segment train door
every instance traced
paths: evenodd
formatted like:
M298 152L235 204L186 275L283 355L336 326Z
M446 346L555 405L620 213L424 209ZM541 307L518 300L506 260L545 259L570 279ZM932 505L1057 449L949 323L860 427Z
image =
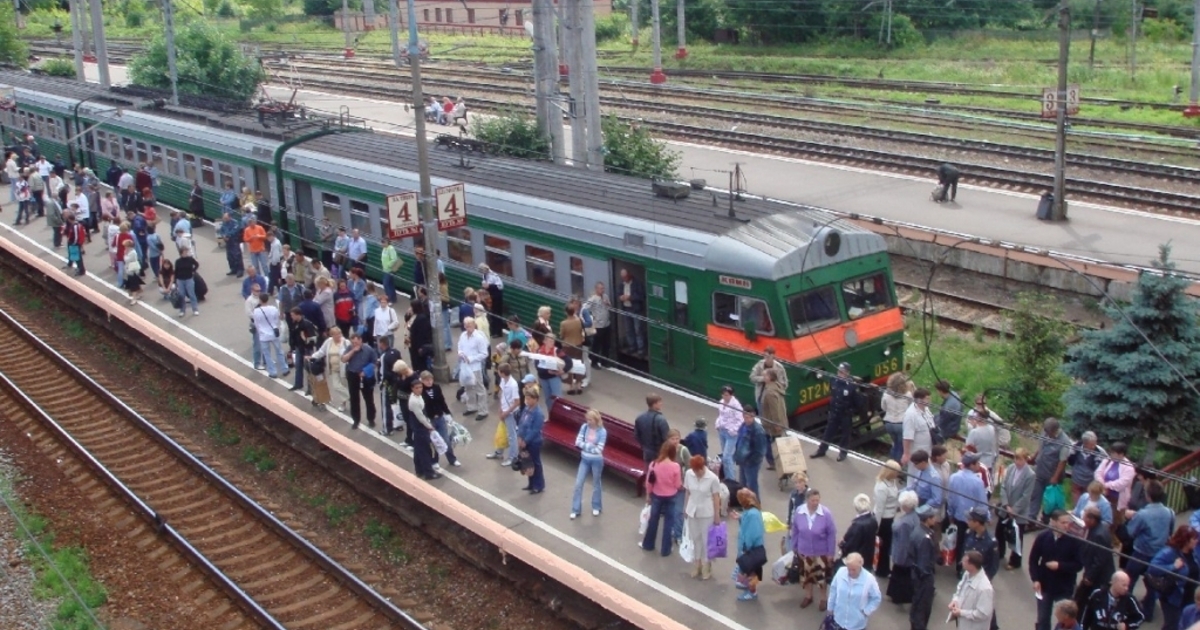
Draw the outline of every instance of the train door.
M699 376L702 372L697 364L696 346L698 339L694 332L695 328L690 307L691 300L695 297L689 294L687 279L677 275L651 271L648 283L661 289L661 298L657 296L649 300L651 307L651 319L656 320L651 326L651 373L692 389L698 389L701 381Z
M618 259L612 259L611 270L611 299L614 309L614 320L612 324L613 337L610 341L612 355L622 364L641 370L646 369L649 346L647 332L648 327L646 319L650 300L650 290L648 286L645 268L638 264Z
M315 244L318 239L318 233L314 217L313 200L313 194L311 186L308 182L293 179L297 227L300 238L300 245L309 256L317 253Z
M268 203L272 202L274 192L271 187L268 172L264 166L256 165L253 170L254 182L254 190L261 192Z

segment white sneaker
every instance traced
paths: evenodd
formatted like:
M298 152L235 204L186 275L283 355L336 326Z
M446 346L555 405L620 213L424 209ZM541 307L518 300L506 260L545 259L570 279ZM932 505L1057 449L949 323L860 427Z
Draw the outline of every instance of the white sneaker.
M199 316L200 314L201 313L197 310L194 310L193 312L193 316Z
M436 464L436 463L432 465L432 467L435 471L439 471L439 473L442 469L439 464Z
M571 512L569 518L572 520L574 520L580 515L576 512Z
M499 464L503 467L509 467L513 464L513 460L509 459L506 459Z
M594 517L598 517L601 513L601 511L599 510L593 510L592 513Z
M453 464L454 467L462 467L463 465L461 461L455 461Z
M411 455L413 452L413 448L410 446L406 444L402 444L401 449L406 453Z

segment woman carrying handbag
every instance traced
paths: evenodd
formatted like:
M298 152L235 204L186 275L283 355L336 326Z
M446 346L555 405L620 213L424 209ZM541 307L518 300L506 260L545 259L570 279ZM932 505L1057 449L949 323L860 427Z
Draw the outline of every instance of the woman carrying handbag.
M767 561L764 536L765 532L761 510L757 496L750 490L742 487L737 494L737 499L743 510L740 514L734 513L735 519L739 520L739 525L736 587L746 591L738 597L738 601L753 601L757 599L757 587L763 577L763 567Z

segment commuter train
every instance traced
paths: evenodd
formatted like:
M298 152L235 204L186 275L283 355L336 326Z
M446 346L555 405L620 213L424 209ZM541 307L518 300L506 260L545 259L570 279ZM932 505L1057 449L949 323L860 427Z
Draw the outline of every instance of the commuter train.
M467 223L439 233L453 300L461 299L463 288L480 286L478 264L485 263L504 277L506 311L532 323L539 305L553 305L556 326L568 294L590 295L596 282L605 282L615 306L621 270L627 270L643 289L646 350L644 356L617 357L657 378L705 396L715 396L723 384L732 384L743 401L754 399L746 375L768 346L789 366L788 402L794 429L811 430L824 419L815 412L828 401L829 374L844 360L863 381L881 382L903 366L904 321L897 303L884 239L819 208L759 200L729 201L725 195L699 191L682 200L655 196L648 181L531 161L495 157L464 159L445 151L430 151L434 186L464 182ZM226 185L262 191L277 209L276 225L285 228L294 247L317 243L319 221L359 229L372 242L370 260L378 262L378 244L388 229L386 196L418 189L415 143L410 139L369 132L331 133L327 130L289 138L252 117L220 117L102 91L97 87L17 73L0 73L0 82L17 87L15 111L0 111L5 139L13 133L34 133L44 154L89 166L102 178L113 160L128 168L145 161L157 164L161 175L160 202L186 208L193 181L203 188L210 220ZM413 239L401 240L403 287L411 286ZM631 319L614 317L615 337L627 334Z

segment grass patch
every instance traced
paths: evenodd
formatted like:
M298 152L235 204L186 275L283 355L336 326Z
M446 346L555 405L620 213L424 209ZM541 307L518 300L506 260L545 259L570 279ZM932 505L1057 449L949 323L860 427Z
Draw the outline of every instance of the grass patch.
M178 415L185 417L191 417L193 413L193 408L190 403L173 395L168 395L168 405L171 410Z
M240 443L241 439L236 430L219 421L215 421L206 428L205 432L207 436L220 445L225 446L232 446Z
M940 379L948 380L964 400L972 400L976 394L1008 386L1008 382L1001 371L1004 341L973 333L961 332L941 326L935 327L928 340L930 348L926 352L926 337L921 325L921 316L917 314L906 317L905 346L906 361L912 368L911 376L917 385L933 391L935 382ZM1008 408L1002 396L989 394L989 404L1002 416L1007 417Z
M268 472L276 468L277 464L265 447L251 446L246 446L242 452L242 460L247 463L251 464L260 472Z
M32 537L24 544L24 552L35 573L34 596L40 599L58 599L59 603L55 610L52 628L67 630L104 630L95 620L94 611L106 603L107 593L104 587L91 576L87 551L79 546L56 547L54 534L45 518L26 510L13 492L7 480L0 480L0 492L17 520Z
M335 527L339 527L359 512L360 507L354 504L338 505L330 503L324 507L324 513L331 526Z

